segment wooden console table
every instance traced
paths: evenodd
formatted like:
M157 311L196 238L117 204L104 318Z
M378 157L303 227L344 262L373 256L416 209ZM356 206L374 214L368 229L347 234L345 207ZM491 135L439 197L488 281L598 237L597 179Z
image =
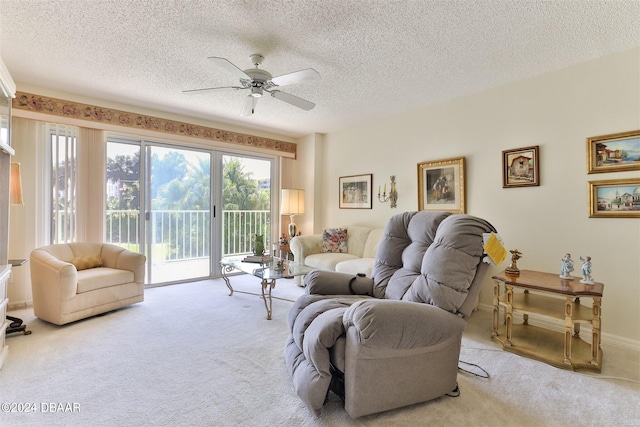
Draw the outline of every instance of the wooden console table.
M560 368L574 370L586 369L600 372L602 362L601 335L601 302L604 284L597 282L591 285L580 283L579 276L571 280L563 280L556 274L525 270L521 270L519 276L510 275L503 272L493 277L494 281L492 339L502 344L504 350L544 362ZM563 332L529 324L529 316L555 323L564 328ZM590 345L580 337L580 327L583 323L591 326L591 341ZM592 298L592 307L581 305L580 297ZM522 315L523 324L513 324L513 314ZM502 310L504 318L500 323L501 314Z

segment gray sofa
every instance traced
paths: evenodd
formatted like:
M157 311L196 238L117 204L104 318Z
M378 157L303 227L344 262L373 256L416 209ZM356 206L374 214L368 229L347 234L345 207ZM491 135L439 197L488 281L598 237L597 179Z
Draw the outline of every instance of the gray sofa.
M294 237L290 243L291 251L296 261L321 270L335 271L353 274L361 273L370 277L373 267L377 248L384 229L353 225L341 227L347 230L347 252L322 252L323 234L317 234ZM298 285L302 286L303 276L296 276L295 280Z
M288 321L290 333L285 348L285 361L297 393L311 411L319 415L329 389L342 396L347 413L354 418L430 400L457 391L457 371L462 335L468 317L472 312L488 267L483 260L483 234L496 231L487 221L467 215L420 211L403 213L392 217L386 227L379 245L371 278L336 272L316 270L305 277L306 293L296 301L289 314Z

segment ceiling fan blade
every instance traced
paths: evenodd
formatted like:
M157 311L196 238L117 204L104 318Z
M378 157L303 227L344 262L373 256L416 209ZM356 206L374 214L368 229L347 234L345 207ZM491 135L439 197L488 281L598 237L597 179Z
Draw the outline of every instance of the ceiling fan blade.
M241 116L249 116L253 114L254 114L258 98L250 95L248 95L245 101L243 108L241 112Z
M227 59L219 57L209 57L209 59L217 65L235 76L239 79L247 79L251 80L251 77L246 74L245 72L229 61Z
M271 91L271 96L295 106L304 110L308 111L314 108L315 104L311 102L290 94L284 92L278 91Z
M314 69L310 68L294 72L271 78L270 81L274 84L278 86L282 86L296 83L306 81L315 80L320 78L320 74Z
M230 86L228 87L215 87L209 88L195 89L182 91L182 93L191 95L192 94L198 94L210 92L220 90L236 90L247 89L243 87Z

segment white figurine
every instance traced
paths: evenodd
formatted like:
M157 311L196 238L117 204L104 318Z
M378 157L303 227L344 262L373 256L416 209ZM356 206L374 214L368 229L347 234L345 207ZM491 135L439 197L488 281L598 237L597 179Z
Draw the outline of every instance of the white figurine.
M573 262L569 253L567 253L562 259L562 263L560 276L559 277L566 280L573 280L573 277L571 276L571 272L574 271Z
M582 262L582 271L583 279L579 281L584 284L594 284L595 282L592 277L591 274L592 269L591 268L591 257L589 256L584 257L586 258L580 257L580 259Z

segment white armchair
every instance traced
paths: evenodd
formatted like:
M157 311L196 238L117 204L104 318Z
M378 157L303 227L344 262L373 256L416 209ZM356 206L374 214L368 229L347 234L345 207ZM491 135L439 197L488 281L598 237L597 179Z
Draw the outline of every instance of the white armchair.
M70 243L45 246L31 251L30 265L34 312L37 317L54 324L61 325L116 309L131 304L144 301L145 256L114 245L103 243Z

